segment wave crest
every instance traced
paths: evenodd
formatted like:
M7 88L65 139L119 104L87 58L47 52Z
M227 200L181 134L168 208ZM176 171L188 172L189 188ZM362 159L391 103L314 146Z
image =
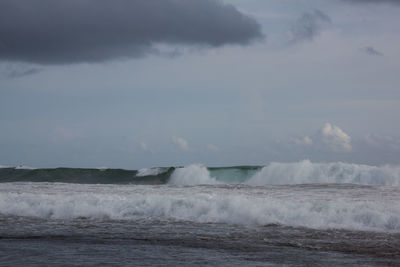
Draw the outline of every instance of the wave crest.
M183 168L177 168L172 174L170 179L168 183L174 185L191 185L212 184L220 184L215 178L211 177L208 169L204 165L198 164L193 164Z
M308 160L304 160L296 163L272 163L266 166L244 183L253 186L273 185L296 184L310 184L314 183L319 184L334 183L341 184L348 183L352 184L369 185L400 186L400 166L391 166L387 165L380 167L364 165L341 163L342 162L332 163L313 163Z
M9 167L0 168L0 183L28 181L33 182L50 182L92 184L160 184L183 185L218 184L244 184L252 186L306 184L347 184L394 186L400 186L400 165L372 166L337 162L333 163L312 163L309 159L293 163L271 163L264 167L258 166L245 166L210 168L200 164L194 164L179 168L173 167L134 170L112 169L90 169L68 168L44 169L32 169Z
M167 172L170 169L168 168L143 168L139 170L138 171L136 175L138 177L152 176L156 176Z
M179 187L104 185L44 184L40 184L33 188L31 183L22 184L4 184L4 188L0 192L0 215L29 216L56 219L72 219L79 218L98 219L107 218L119 220L133 220L144 219L189 221L203 223L207 222L249 225L259 225L276 224L305 227L317 229L327 229L331 228L396 232L400 232L400 223L399 188L389 187L373 187L338 185L282 186L261 188L257 187L237 186L233 191L231 187Z

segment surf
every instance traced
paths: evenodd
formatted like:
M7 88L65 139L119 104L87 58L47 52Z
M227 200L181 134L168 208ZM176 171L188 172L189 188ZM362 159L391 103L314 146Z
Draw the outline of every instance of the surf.
M81 219L90 220L122 220L126 221L149 220L192 222L199 223L222 223L235 225L260 226L275 224L279 225L317 229L341 229L400 233L400 188L352 185L345 184L341 185L297 185L254 187L243 185L176 186L168 185L119 185L105 184L101 185L85 184L43 183L20 182L18 183L3 183L0 187L0 216L17 216L67 220Z
M400 165L390 165L374 166L339 162L327 163L315 163L307 160L291 163L283 163L273 162L263 166L206 167L202 164L193 164L182 167L161 167L131 170L104 168L96 169L72 168L37 169L29 168L7 167L0 168L0 183L11 182L47 182L93 184L166 184L178 186L190 186L205 184L243 184L251 186L307 184L348 184L394 186L400 186Z

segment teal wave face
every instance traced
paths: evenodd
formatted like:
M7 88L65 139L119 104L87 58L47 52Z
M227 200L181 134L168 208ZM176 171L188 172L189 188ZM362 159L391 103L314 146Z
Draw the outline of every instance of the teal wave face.
M111 169L90 169L68 168L42 169L4 168L0 168L0 183L25 181L32 182L48 182L94 184L168 184L180 186L210 184L242 184L250 186L313 184L351 184L385 186L400 186L400 165L394 165L372 166L337 162L333 163L314 163L307 160L293 163L271 163L265 166L246 166L209 168L200 164L194 164L183 167L170 167L135 170Z
M90 184L166 184L170 180L171 176L178 167L166 167L164 168L158 168L135 170L113 169L96 169L74 168L32 169L10 168L0 168L0 183L11 182L52 182L67 183ZM203 168L209 171L209 175L218 182L223 183L236 184L244 182L256 173L261 170L261 167L245 166L237 167L225 167Z
M223 183L232 183L239 184L243 183L247 180L249 179L262 169L262 167L256 166L239 166L235 167L226 167L212 168L208 168L211 177L215 177L216 180Z
M150 175L144 176L138 175L138 171L134 170L112 169L93 169L71 168L39 169L32 169L2 168L0 171L0 182L17 182L21 181L34 182L49 182L70 183L93 184L166 184L174 168L167 168L165 172L154 175Z

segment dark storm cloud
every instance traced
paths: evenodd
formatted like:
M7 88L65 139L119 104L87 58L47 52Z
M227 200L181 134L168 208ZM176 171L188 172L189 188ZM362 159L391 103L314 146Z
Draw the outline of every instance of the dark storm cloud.
M37 73L41 71L41 69L37 68L31 68L27 69L22 69L20 70L16 69L9 71L11 72L6 73L7 77L12 78L16 78L24 76L32 75Z
M315 10L311 12L306 12L302 14L302 15L296 22L292 27L291 31L292 35L292 41L293 43L301 41L312 41L320 32L323 24L330 24L331 20L329 16L319 10Z
M0 79L5 78L18 78L20 77L32 75L42 71L42 69L36 66L25 65L17 64L0 64Z
M361 51L369 55L376 56L383 56L383 53L380 52L373 47L371 46L367 46L363 48L361 48Z
M245 44L262 37L261 27L255 20L241 13L234 6L224 4L217 0L0 0L0 60L13 61L21 61L45 64L61 64L83 62L96 62L119 58L139 57L156 51L152 44L162 43L192 45L221 46L227 44Z

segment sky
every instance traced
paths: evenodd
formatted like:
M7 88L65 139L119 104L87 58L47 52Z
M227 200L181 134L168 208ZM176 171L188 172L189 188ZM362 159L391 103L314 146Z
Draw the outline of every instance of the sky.
M197 162L209 166L264 165L270 162L291 162L307 159L317 162L346 162L371 165L400 164L400 0L115 0L0 0L0 165L7 166L23 165L37 167L105 167L135 169L160 166L182 166Z

